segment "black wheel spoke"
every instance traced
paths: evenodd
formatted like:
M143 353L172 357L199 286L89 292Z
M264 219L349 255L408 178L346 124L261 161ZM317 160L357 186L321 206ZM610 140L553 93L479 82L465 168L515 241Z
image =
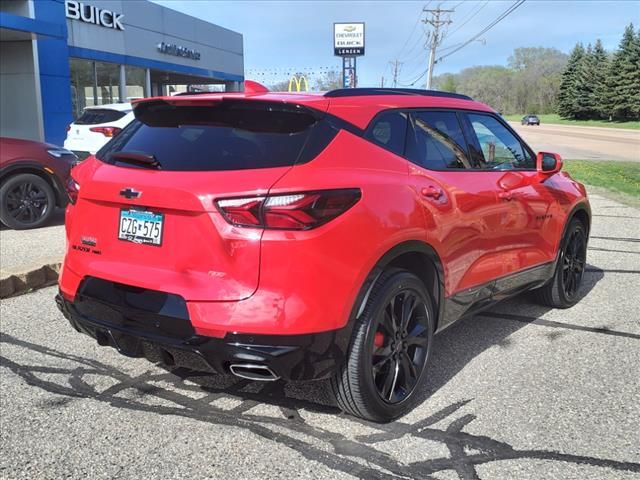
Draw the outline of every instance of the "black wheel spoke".
M402 355L400 360L402 369L403 369L403 373L405 377L405 382L410 383L412 387L418 377L418 373L416 368L412 360L406 350Z
M403 301L402 306L402 312L400 328L400 332L406 332L408 328L409 322L415 310L417 303L417 299L415 295L411 294L406 294Z
M391 363L390 367L387 372L384 383L381 390L381 393L384 398L389 401L392 397L394 392L397 380L399 367L398 362L394 360Z

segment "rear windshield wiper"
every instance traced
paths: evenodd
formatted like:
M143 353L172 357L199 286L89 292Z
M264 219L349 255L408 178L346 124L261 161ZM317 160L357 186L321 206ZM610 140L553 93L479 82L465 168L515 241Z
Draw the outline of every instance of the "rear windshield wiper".
M136 151L120 151L118 152L114 152L109 155L109 162L113 163L117 162L133 164L141 167L154 168L160 170L161 166L160 162L156 159L154 155Z

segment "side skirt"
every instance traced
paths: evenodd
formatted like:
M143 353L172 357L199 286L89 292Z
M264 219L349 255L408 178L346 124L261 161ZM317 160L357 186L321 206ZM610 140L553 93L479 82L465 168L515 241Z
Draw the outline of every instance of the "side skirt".
M460 319L473 315L503 300L543 285L553 277L557 264L555 260L547 263L508 275L479 286L464 290L444 299L444 308L442 319L439 323L437 332L440 332Z

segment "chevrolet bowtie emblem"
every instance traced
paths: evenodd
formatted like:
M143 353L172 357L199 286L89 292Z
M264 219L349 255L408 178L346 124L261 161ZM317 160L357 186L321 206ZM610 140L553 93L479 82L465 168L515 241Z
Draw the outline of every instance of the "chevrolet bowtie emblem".
M137 191L131 188L127 188L120 191L119 194L124 197L128 199L139 198L142 194L142 192Z

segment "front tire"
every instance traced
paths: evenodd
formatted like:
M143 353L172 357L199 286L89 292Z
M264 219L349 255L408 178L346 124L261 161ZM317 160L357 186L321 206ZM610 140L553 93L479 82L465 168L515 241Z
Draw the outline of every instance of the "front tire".
M378 422L390 421L409 412L420 398L418 394L426 378L425 374L434 334L434 312L432 299L420 279L406 270L393 269L383 273L377 280L369 296L365 309L354 328L350 349L345 363L331 380L332 389L338 404L342 410L355 416Z
M564 309L575 305L579 299L579 291L582 281L586 264L587 236L584 224L574 217L569 225L561 244L561 249L554 275L548 283L535 291L537 298L542 305Z
M9 228L20 229L36 228L45 224L51 217L55 208L55 195L51 186L42 178L37 175L24 173L12 176L4 181L0 189L0 221Z

